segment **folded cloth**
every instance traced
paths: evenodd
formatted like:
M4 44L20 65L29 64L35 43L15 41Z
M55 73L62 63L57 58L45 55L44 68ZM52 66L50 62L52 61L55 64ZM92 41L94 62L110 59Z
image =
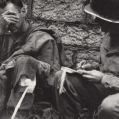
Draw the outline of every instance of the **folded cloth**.
M77 73L77 71L67 67L61 67L62 74L60 80L59 93L59 94L63 94L61 93L65 92L64 83L66 79L66 73Z

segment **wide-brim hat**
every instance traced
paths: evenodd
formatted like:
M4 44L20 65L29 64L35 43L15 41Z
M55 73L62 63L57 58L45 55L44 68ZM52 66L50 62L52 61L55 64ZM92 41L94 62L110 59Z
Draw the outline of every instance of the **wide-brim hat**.
M119 23L119 0L91 0L90 3L91 4L86 5L84 9L85 12L101 19L109 22L115 23Z

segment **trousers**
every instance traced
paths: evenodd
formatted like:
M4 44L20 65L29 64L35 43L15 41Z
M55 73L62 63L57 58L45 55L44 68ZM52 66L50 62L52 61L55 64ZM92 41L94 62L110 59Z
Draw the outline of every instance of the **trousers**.
M58 110L61 116L60 118L63 119L78 119L79 116L80 118L80 113L82 108L89 108L87 109L91 112L94 112L95 110L95 116L94 114L95 119L118 119L119 117L119 95L118 91L112 90L114 89L109 89L105 88L102 84L98 83L90 82L86 79L81 76L81 75L74 73L72 74L68 73L66 74L66 78L64 84L65 91L61 94L59 94L59 81L62 75L62 71L60 71L56 73L55 80L55 86L56 104L57 110Z
M15 108L23 93L26 87L24 86L19 85L19 82L22 81L22 77L24 77L24 76L29 79L34 80L34 77L35 79L37 73L41 73L38 75L45 74L43 75L48 75L50 68L49 64L46 63L38 60L30 56L25 55L21 55L15 59L15 64L13 68L6 72L8 77L7 81L2 82L2 79L0 85L0 86L2 89L2 95L0 97L1 101L0 106L2 109L3 107L2 103L4 103L5 109L7 109L3 112L7 112L7 113L1 116L0 118L5 117L2 119L7 119L7 118L8 111L10 112L12 114ZM27 93L19 109L20 110L30 110L33 104L34 100L34 93ZM10 111L11 109L13 111L11 112ZM8 118L10 118L9 115ZM39 80L41 79L36 79Z

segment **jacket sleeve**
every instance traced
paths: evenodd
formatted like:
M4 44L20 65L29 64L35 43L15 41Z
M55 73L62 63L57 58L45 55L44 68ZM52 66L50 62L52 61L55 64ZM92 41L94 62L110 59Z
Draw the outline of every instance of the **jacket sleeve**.
M115 88L113 89L119 90L119 78L111 74L105 74L102 79L101 82L106 88Z
M39 48L43 48L41 47L46 43L51 40L54 40L48 33L40 31L36 31L36 32L30 34L25 45L22 46L22 51L23 49L24 53L35 52L37 52L41 49Z
M38 31L31 33L28 37L26 43L21 47L22 48L18 50L13 53L11 57L13 57L23 54L31 54L39 51L43 46L43 45L52 40L54 40L48 33L40 31Z

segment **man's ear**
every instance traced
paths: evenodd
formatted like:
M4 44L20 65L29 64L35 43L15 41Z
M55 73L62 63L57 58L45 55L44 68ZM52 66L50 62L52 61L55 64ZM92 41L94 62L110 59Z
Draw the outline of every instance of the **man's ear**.
M21 9L21 13L24 17L27 13L27 5L25 4L23 4L23 7Z

